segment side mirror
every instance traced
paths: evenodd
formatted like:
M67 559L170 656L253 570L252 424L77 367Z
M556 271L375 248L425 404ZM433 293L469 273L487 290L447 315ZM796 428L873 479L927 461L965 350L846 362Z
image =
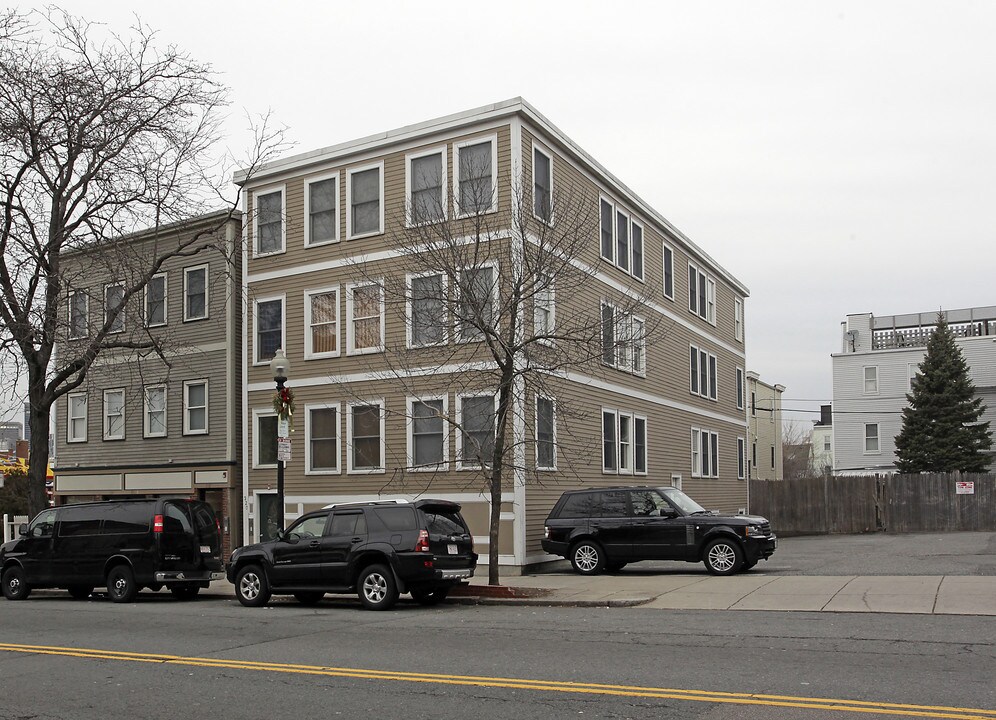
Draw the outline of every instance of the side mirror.
M280 541L287 541L287 536L285 529L278 529L275 534L275 540Z
M18 534L21 536L26 536L28 533L28 525L25 523L21 523L18 527Z

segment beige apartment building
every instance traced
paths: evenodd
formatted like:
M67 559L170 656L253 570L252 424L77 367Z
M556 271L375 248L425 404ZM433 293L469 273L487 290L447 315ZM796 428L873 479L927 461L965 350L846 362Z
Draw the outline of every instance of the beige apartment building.
M564 489L584 486L677 484L707 507L734 512L747 507L747 447L744 327L745 286L524 100L519 98L274 161L249 176L237 175L245 209L244 485L246 541L269 537L276 526L277 426L271 357L282 348L291 362L287 385L295 395L290 460L285 462L285 521L325 504L369 499L435 497L460 501L483 560L487 558L490 496L475 448L492 447L502 371L511 379L512 421L502 439L509 449L500 512L499 562L508 573L551 560L540 548L545 517ZM505 366L497 354L521 343L525 349ZM473 327L469 313L493 325L494 334Z
M181 496L207 501L217 513L226 550L242 544L241 492L242 308L239 280L241 273L241 221L222 211L130 236L90 251L79 251L63 257L63 276L67 289L67 314L56 354L68 357L110 320L106 341L123 347L101 351L83 384L57 401L55 435L56 458L54 495L56 504L128 497ZM132 296L115 317L111 311L120 305L126 288L135 286L137 276L150 272L150 260L190 242L183 255L167 258L143 291ZM128 349L129 342L144 342L152 335L160 341L162 352Z
M772 385L761 380L757 373L751 371L747 372L749 399L750 478L761 480L784 480L782 448L782 406L781 397L786 387L778 384Z

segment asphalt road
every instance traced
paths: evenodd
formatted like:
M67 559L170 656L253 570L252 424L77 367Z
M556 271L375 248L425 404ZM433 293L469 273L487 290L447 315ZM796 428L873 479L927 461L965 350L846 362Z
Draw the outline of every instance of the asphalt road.
M134 605L116 605L101 599L78 602L56 593L17 603L0 601L0 718L72 719L209 717L213 720L229 718L513 718L523 720L562 718L668 718L706 720L810 720L820 718L942 717L975 719L996 717L996 625L991 618L746 612L711 612L620 609L447 606L426 609L404 602L393 612L375 613L358 609L355 603L325 602L312 610L287 601L254 611L224 599L178 602L164 594L143 594Z

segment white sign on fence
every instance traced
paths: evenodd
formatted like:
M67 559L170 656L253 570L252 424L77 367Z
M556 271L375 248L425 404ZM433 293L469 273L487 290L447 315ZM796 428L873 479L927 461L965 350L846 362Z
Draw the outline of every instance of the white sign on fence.
M974 495L974 481L956 481L956 494L961 495L967 494L968 495Z

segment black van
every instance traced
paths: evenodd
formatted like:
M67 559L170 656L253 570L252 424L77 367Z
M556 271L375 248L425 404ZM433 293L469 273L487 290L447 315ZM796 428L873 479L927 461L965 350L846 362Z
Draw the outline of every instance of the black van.
M0 579L3 595L9 600L24 600L35 588L66 588L75 599L87 598L95 587L105 586L113 602L131 602L143 587L157 591L166 586L178 599L191 599L212 580L224 578L220 529L214 512L207 503L192 500L159 498L74 504L43 510L27 525L19 526L20 538L0 546Z

